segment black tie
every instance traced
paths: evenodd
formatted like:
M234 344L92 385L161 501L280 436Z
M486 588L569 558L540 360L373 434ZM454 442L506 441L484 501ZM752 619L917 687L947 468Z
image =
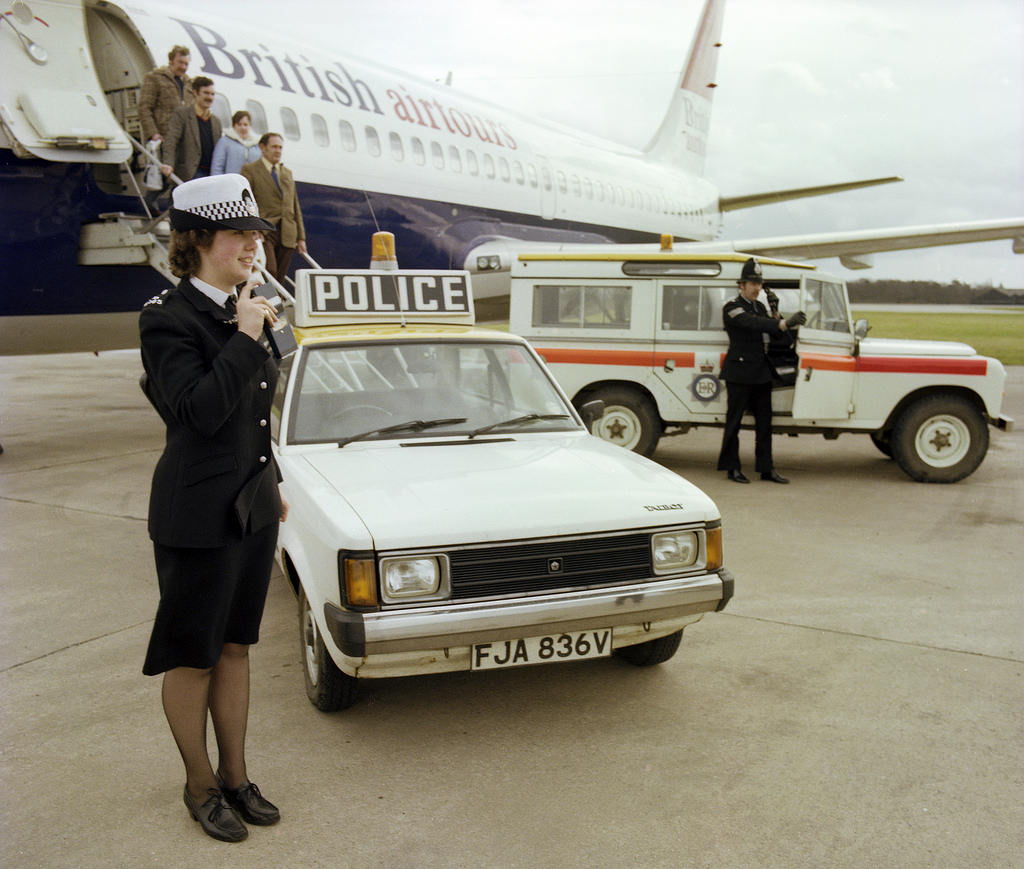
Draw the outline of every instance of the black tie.
M277 171L275 165L271 170L271 174L279 193L283 193L279 180Z
M235 321L237 318L237 301L235 295L229 295L225 301L223 306L226 313L228 315L229 321Z

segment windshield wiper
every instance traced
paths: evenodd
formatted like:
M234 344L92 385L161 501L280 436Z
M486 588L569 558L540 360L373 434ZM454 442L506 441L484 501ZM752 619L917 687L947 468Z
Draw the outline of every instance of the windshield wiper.
M419 431L440 426L466 422L468 418L449 418L430 420L416 420L375 429L364 432L339 440L338 447L343 447L349 443L361 440L376 435L394 433L405 431Z
M472 438L478 435L501 427L519 425L539 420L570 419L569 415L564 413L554 414L542 414L532 413L501 421L478 428L469 433L468 437Z

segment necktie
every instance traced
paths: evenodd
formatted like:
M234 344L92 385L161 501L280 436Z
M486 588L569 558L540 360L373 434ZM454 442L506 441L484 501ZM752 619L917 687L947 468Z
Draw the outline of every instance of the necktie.
M235 322L237 319L237 301L235 296L231 295L224 301L224 309L229 318L229 322Z
M271 170L271 174L274 182L279 192L279 193L283 193L279 180L277 170L275 165Z

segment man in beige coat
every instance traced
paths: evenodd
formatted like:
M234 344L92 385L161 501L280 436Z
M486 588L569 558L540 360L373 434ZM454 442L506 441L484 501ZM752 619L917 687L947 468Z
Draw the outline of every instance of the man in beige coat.
M166 136L168 123L172 114L177 108L191 104L193 99L190 80L186 73L190 59L189 48L177 44L168 53L168 66L155 68L144 77L138 107L143 142L160 141Z
M283 140L279 134L268 132L259 139L261 158L242 167L241 173L249 182L262 217L275 225L275 231L264 233L267 269L277 280L283 282L295 249L304 254L306 250L304 226L292 172L281 163Z
M221 136L221 121L211 112L216 90L211 79L200 76L193 80L194 101L192 105L180 107L171 115L163 145L163 173L166 177L173 171L183 182L210 175L213 148Z

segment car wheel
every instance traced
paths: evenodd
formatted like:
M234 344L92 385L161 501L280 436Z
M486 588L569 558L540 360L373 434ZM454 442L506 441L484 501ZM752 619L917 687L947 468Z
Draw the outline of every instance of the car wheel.
M870 432L871 440L878 450L889 458L893 457L891 442L889 436L880 432Z
M971 474L980 464L987 452L989 436L986 421L976 407L967 399L950 395L940 395L920 399L909 406L898 419L893 429L891 440L893 455L903 471L916 481L946 483L956 482Z
M683 629L679 631L657 639L616 649L614 654L632 664L638 666L653 666L667 661L675 654L679 647L683 636Z
M357 680L341 671L334 663L325 645L304 590L300 585L298 613L301 649L306 693L311 703L318 709L325 712L332 712L349 707L354 703Z
M650 457L654 452L663 430L663 425L654 404L645 396L633 390L619 387L609 387L595 390L580 398L580 404L597 399L604 401L605 408L603 416L592 424L591 433L599 438Z

